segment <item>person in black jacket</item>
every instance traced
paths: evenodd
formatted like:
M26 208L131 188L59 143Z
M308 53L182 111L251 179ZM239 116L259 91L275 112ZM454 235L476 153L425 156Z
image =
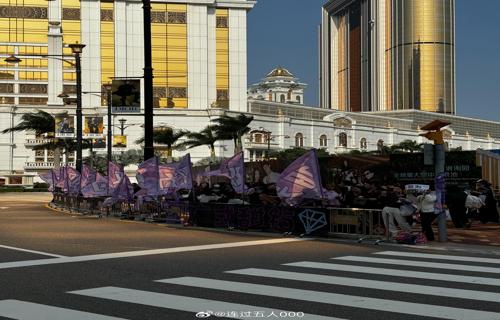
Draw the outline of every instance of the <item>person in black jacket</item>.
M451 217L454 224L456 228L463 228L469 226L469 220L466 215L467 211L465 203L467 198L467 195L464 190L455 185L451 185L448 189L446 195L446 204L450 212Z

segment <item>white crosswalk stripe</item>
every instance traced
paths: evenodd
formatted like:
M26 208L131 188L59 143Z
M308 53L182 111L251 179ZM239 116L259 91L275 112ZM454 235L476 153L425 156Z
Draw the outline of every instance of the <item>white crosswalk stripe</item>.
M300 262L288 263L283 265L288 266L319 269L360 273L381 275L430 280L435 280L449 282L453 282L491 286L500 286L500 279L494 278L480 277L457 275L442 273L435 273L427 272L402 270L387 268L379 268L340 264L330 263L324 263L305 261Z
M445 319L468 320L499 320L499 313L484 311L414 303L366 297L307 290L247 283L192 277L180 277L182 278L165 279L157 281L164 283L181 285L207 289L211 289L250 294L261 295L306 301L320 303L331 304L356 308L400 313L414 315L440 318Z
M377 258L357 256L346 256L334 258L332 259L346 261L363 262L385 264L400 265L404 266L417 267L431 268L453 270L476 272L500 274L500 268L494 267L486 267L470 265L453 264L428 262L424 261L410 260L388 259L382 258Z
M381 252L377 252L373 254L380 255L385 255L401 257L421 258L430 259L434 259L455 261L470 262L485 263L496 264L500 264L500 259L486 258L477 257L461 256L456 256L437 254L432 254L416 252L410 252L388 251Z
M57 307L16 300L2 300L0 303L0 316L13 319L24 320L65 320L69 319L74 320L120 320L121 318L107 316Z
M472 300L500 302L500 293L486 292L481 291L457 289L440 287L409 284L385 281L368 280L345 277L328 276L315 274L306 274L302 273L263 269L251 268L238 270L228 271L228 273L240 274L254 276L292 280L348 286L381 290L403 292L410 292L420 294L431 295Z
M218 311L225 311L229 310L238 312L259 311L266 313L275 312L273 313L289 312L281 310L249 305L238 304L220 301L205 299L187 297L183 296L136 290L116 287L103 287L101 288L89 289L69 292L75 294L118 301L157 307L197 313L198 312L209 310ZM310 314L305 314L303 319L320 320L343 320L338 318L322 316ZM241 317L228 317L238 319Z
M155 282L173 285L164 287L165 292L156 292L120 287L100 287L67 292L71 294L109 301L123 302L145 307L152 307L192 313L194 319L196 313L213 311L215 317L247 319L240 314L248 312L276 313L305 312L303 319L322 320L343 320L336 317L337 307L343 307L341 316L349 318L349 310L370 310L369 319L386 318L389 312L394 319L404 319L409 316L462 320L500 320L500 276L496 277L500 269L491 266L500 263L500 259L482 258L413 252L382 251L362 256L344 256L332 258L331 262L300 261L269 268L249 268L226 271L217 275L218 279L195 277L182 277L162 279ZM0 305L0 317L24 320L46 319L99 320L111 320L119 318L18 300L1 300ZM266 297L264 306L231 302L234 293ZM204 294L204 298L179 295L177 286L191 287ZM297 302L312 304L301 310L292 310ZM274 281L273 285L256 283L259 277ZM305 284L315 284L313 291L297 287ZM211 298L215 291L224 292L224 298ZM454 270L467 271L470 275L453 275ZM272 308L274 299L282 299L275 305L281 308ZM315 311L317 304L326 305L319 311ZM406 283L405 278L413 278L413 283ZM347 286L353 294L344 294ZM412 267L420 267L422 271L413 271ZM378 265L375 267L362 265L367 263ZM409 300L412 295L419 297L414 300ZM296 317L280 317L280 319L291 319ZM379 290L374 293L363 289ZM290 300L285 305L283 299ZM482 273L495 274L487 276Z

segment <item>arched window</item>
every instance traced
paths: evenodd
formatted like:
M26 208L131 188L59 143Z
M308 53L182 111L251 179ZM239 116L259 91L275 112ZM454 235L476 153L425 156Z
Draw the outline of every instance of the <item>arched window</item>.
M253 136L253 142L258 143L263 143L263 138L261 133L255 133Z
M367 139L365 138L361 138L360 141L360 149L365 150L367 149Z
M326 147L328 146L327 137L327 136L323 134L324 135L321 135L319 139L319 143L320 147Z
M378 151L382 151L384 146L384 140L380 139L379 141L378 139L377 145L377 149Z
M339 147L347 147L347 134L343 132L341 133L340 133L338 137L339 139Z
M302 142L304 142L304 138L302 133L297 133L295 136L295 146L298 147L303 147L304 143Z
M283 94L281 94L280 97L280 102L285 103L286 99L285 95Z
M296 96L296 99L297 103L301 104L301 97L300 96Z

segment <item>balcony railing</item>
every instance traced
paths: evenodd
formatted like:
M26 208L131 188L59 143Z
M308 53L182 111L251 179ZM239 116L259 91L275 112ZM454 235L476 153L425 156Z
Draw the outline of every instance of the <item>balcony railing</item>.
M244 147L248 149L255 149L264 150L268 149L268 143L266 142L250 142L246 141L248 142L244 142ZM279 144L275 142L271 142L269 146L271 150L272 149L276 149L279 148Z
M25 139L25 145L26 147L30 147L39 145L51 142L53 140L46 138L39 138L37 139Z
M54 162L26 162L24 165L24 169L50 169L54 168ZM61 166L66 165L73 167L75 167L75 163L73 162L69 162L67 163L62 163L60 164Z

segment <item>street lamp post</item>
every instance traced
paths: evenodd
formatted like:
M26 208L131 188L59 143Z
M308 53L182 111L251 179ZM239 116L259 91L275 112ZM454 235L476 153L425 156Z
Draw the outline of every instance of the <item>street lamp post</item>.
M151 45L151 0L143 0L143 21L144 43L144 104L145 102L144 111L144 161L154 157L153 134L153 90L153 77Z
M104 87L106 91L107 95L107 157L108 163L112 161L112 88L111 84L105 84Z
M81 60L80 56L85 46L84 44L75 43L69 45L75 57L76 80L77 86L77 95L76 124L77 147L76 164L76 170L81 173L82 167L82 95L81 72Z

